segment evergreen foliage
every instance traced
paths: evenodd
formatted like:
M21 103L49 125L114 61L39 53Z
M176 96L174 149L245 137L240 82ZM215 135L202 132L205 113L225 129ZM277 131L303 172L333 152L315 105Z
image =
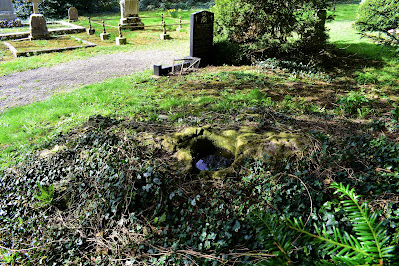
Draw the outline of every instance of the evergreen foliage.
M380 265L389 264L394 256L395 245L390 245L390 237L382 221L378 221L380 216L378 212L371 212L367 203L359 201L360 196L356 195L353 189L338 183L333 183L330 187L336 190L335 193L339 193L341 200L340 204L347 215L347 219L351 222L352 230L341 230L334 226L330 229L327 228L328 224L323 223L321 231L315 223L316 234L307 229L301 219L282 219L275 214L261 213L255 213L256 217L255 224L260 224L264 226L263 230L257 235L264 240L264 247L269 251L271 259L264 260L264 263L272 265L283 265L292 263L291 257L293 253L294 247L302 246L303 247L312 246L318 253L327 255L331 260L320 259L319 261L313 261L314 264L327 265L331 265L331 261L338 265ZM299 236L295 236L294 232L299 233Z
M305 1L293 0L288 1L268 0L264 1L248 0L240 0L236 1L228 0L215 0L215 6L211 9L215 13L216 27L216 33L224 40L228 40L234 43L240 44L244 47L249 49L249 54L262 54L268 51L285 51L299 44L303 48L310 50L317 50L323 47L327 39L326 30L324 26L326 17L324 12L320 11L328 7L328 1L317 1L309 0Z

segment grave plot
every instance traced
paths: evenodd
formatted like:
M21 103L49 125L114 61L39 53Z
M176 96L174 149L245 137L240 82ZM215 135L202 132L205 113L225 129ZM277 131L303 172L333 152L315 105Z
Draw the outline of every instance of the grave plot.
M44 53L59 52L76 49L96 46L96 44L87 41L71 36L59 36L44 40L30 40L29 38L11 41L5 42L4 43L10 50L13 53L14 57L18 57L36 55Z
M48 31L50 35L54 35L71 34L80 33L85 31L84 27L63 21L55 21L51 22L47 22ZM23 27L13 28L4 28L0 29L0 41L26 38L30 35L29 29L29 25L24 23Z

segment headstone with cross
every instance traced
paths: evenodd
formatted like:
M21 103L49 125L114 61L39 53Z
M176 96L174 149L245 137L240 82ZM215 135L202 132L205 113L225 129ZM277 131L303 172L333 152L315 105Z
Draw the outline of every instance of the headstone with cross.
M120 23L122 28L128 28L132 30L135 30L144 29L144 24L139 17L139 1L137 0L120 0L121 18Z
M49 37L49 32L47 28L46 20L42 14L39 14L38 7L38 2L40 2L43 0L28 0L28 2L31 2L33 6L33 14L30 15L29 26L30 24L30 34L29 38L32 39L48 39Z

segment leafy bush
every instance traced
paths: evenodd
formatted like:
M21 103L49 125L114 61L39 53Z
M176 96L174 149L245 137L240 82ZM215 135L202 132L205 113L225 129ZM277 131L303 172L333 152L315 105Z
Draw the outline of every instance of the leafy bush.
M356 23L357 28L363 31L373 31L388 32L388 30L393 29L399 27L399 2L390 0L367 0L359 5L358 12L358 17Z
M397 31L395 29L399 27L399 2L390 0L366 0L359 6L358 11L358 17L356 21L356 27L366 36L371 38L377 42L390 45L397 45L399 40L399 36ZM369 34L366 32L378 32L380 35Z
M336 190L335 193L341 193L340 198L346 198L338 202L336 200L335 205L339 205L347 215L348 220L352 226L352 230L342 231L333 224L323 224L322 230L315 225L316 235L313 231L309 232L302 220L285 218L283 221L279 216L257 211L254 218L255 224L263 228L259 234L264 242L272 258L267 260L268 263L276 265L291 264L295 258L292 256L294 252L294 241L296 246L300 243L302 247L312 247L317 249L319 253L330 256L335 265L378 265L389 264L392 260L395 247L392 243L383 222L379 219L380 213L376 212L371 212L367 203L358 201L360 197L354 193L354 189L350 189L342 184L333 183L330 187ZM318 262L324 265L333 265L328 260L322 259ZM310 250L306 248L304 250L310 254Z
M318 50L325 44L327 37L325 26L325 21L326 17L324 11L320 11L328 6L327 1L300 1L294 0L288 1L268 0L264 1L250 0L240 0L236 1L228 0L216 0L215 5L211 10L215 13L216 29L217 34L226 39L247 48L248 57L257 57L269 52L280 52L299 45L307 50Z
M351 91L345 96L340 97L337 103L339 104L339 109L340 109L344 112L350 115L354 115L358 114L360 118L361 117L370 112L368 104L372 102L363 91L358 92L356 91Z

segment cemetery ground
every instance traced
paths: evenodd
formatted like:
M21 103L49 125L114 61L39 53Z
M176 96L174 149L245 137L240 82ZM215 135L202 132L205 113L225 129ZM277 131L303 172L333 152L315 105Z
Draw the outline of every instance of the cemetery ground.
M38 68L42 66L50 66L78 59L113 53L124 52L139 50L155 50L159 49L164 50L181 49L189 40L189 25L185 24L190 20L190 14L196 10L189 11L163 11L145 11L140 13L146 26L150 26L145 30L132 31L128 30L122 30L123 36L127 38L129 44L122 46L115 46L115 37L119 35L117 27L120 19L120 14L105 14L92 17L92 27L96 30L95 34L90 36L85 33L71 35L84 40L97 44L99 46L89 49L83 49L53 54L46 54L29 58L19 58L15 59L12 54L6 46L0 43L0 77L12 73L19 72ZM162 31L162 27L158 26L161 22L161 17L163 13L167 30L173 39L173 41L166 42L159 40L159 35ZM110 39L105 41L100 41L100 35L103 31L102 22L104 20L106 27L106 32L110 34ZM88 28L88 21L87 17L80 17L78 22L73 22L74 24ZM175 31L179 23L179 17L182 17L182 31ZM50 44L46 45L45 42L41 42L42 49L54 48ZM0 33L9 33L12 29L0 29ZM26 31L27 28L23 29L15 28L19 31Z
M311 224L331 230L334 225L353 235L353 225L330 185L336 181L354 188L356 193L364 196L360 203L367 202L373 212L378 212L384 236L391 236L386 245L398 245L399 192L398 188L399 154L398 60L395 51L360 38L351 27L353 19L341 10L356 6L342 5L338 8L336 20L330 24L331 45L324 52L301 63L285 60L270 59L251 66L221 66L209 67L188 75L156 78L146 71L93 84L28 105L10 109L0 114L1 171L0 182L1 260L10 264L15 262L79 264L83 263L119 265L126 262L148 264L176 263L252 263L277 256L286 262L301 262L308 265L326 254L319 244L307 242L291 229L295 226L277 218L283 214L287 219L300 218L307 223L307 230L315 233ZM269 150L269 156L243 158L218 177L211 171L199 172L188 168L173 155L180 142L206 134L200 132L211 132L209 136L229 141L243 137L267 134L278 143L292 143L299 138L303 144L294 149ZM102 53L100 48L89 48L82 54L76 51L66 53L70 58ZM38 60L44 64L48 55L41 59L29 58L23 60ZM23 70L17 66L5 73ZM189 128L191 133L174 135ZM105 48L105 52L114 52L116 48Z

